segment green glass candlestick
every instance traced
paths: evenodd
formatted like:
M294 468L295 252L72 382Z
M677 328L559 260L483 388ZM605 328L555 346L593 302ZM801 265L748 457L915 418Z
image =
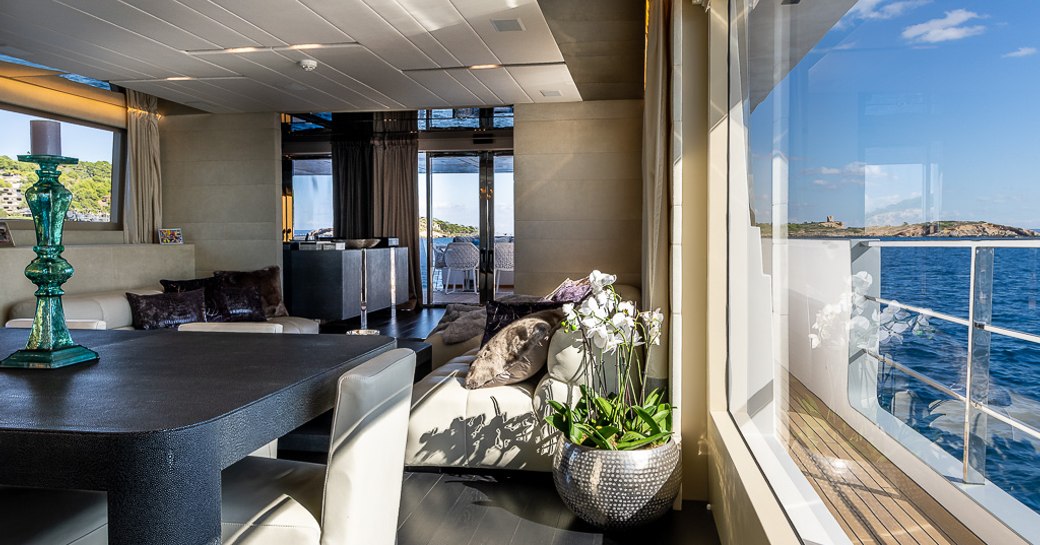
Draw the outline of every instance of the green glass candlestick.
M38 287L35 293L37 304L33 326L25 349L16 352L0 362L0 367L39 368L55 368L96 361L100 358L97 353L74 343L66 324L61 297L64 293L61 287L73 274L73 267L61 255L64 249L62 242L64 221L72 199L72 193L58 181L60 174L58 166L64 164L78 164L78 159L52 155L20 155L17 160L39 164L39 181L25 192L25 197L33 217L37 243L33 248L37 256L25 269L25 276Z

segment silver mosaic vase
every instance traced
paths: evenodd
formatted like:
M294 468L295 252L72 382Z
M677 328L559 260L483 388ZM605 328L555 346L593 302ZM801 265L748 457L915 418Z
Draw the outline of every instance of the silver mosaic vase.
M658 519L670 509L679 491L681 480L680 452L675 440L653 448L628 451L613 451L580 446L562 438L554 458L553 471L555 486L564 503L582 520L602 528L625 528L637 526Z

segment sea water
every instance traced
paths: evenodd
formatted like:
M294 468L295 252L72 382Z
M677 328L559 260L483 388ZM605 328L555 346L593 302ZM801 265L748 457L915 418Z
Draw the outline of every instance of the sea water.
M971 252L969 248L886 247L882 249L881 297L968 319ZM976 377L988 367L988 387L973 393L973 398L1040 429L1040 344L992 334L989 350L977 350L973 367ZM960 460L963 455L963 404L949 401L949 396L892 368L883 366L879 373L879 401L882 406ZM963 394L968 333L967 327L933 318L881 341L881 353ZM999 248L994 251L991 324L1040 336L1040 248ZM985 451L984 469L987 478L1036 511L1040 512L1040 442L992 418L986 418L983 436ZM916 316L906 317L912 322Z

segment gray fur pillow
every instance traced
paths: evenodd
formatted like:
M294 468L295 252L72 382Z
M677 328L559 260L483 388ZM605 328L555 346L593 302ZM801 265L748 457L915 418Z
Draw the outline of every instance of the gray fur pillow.
M535 375L546 366L550 339L562 320L564 315L560 309L551 309L530 314L511 323L493 336L481 349L470 366L465 383L466 389L474 389L519 383Z

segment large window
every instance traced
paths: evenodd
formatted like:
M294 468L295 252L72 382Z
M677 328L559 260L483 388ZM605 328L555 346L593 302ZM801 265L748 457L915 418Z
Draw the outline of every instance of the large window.
M74 194L66 221L99 224L118 222L123 132L112 129L101 128L60 119L63 155L79 159L79 164L62 166L60 181ZM0 173L0 220L32 220L24 195L25 191L37 182L36 165L18 161L17 156L30 153L30 120L51 118L40 115L7 109L0 109Z
M996 543L1016 534L1040 544L1040 281L1040 214L1040 176L1030 160L1040 142L1033 127L1040 125L1040 104L1030 91L1040 82L1040 55L1034 42L1040 6L1024 0L978 4L876 0L825 3L734 0L732 18L730 153L730 409L798 530L807 542L886 541L890 536L915 535L938 543L963 530ZM948 523L934 524L936 509L947 510Z
M313 239L332 236L334 217L332 163L331 158L319 158L315 159L293 159L292 199L293 211L293 239Z

